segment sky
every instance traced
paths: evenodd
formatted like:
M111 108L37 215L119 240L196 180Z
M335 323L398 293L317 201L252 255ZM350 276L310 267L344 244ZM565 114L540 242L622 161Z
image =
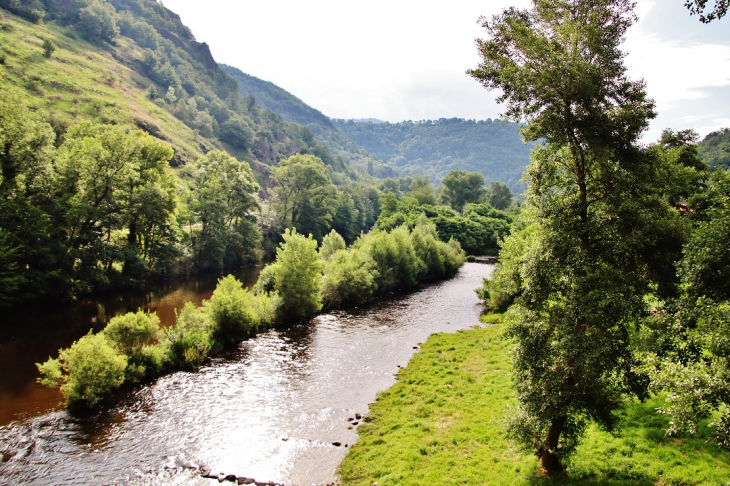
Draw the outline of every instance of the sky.
M497 93L488 91L464 72L480 63L474 39L485 37L479 17L495 15L508 6L529 7L529 0L458 0L451 2L440 0L242 0L161 0L166 7L179 15L200 42L207 42L216 61L233 66L247 73L278 85L331 118L373 118L392 122L456 117L470 119L499 118L502 110L495 100ZM649 96L655 100L658 115L643 139L648 142L658 139L663 129L695 129L702 137L722 127L730 127L730 16L707 25L690 16L682 0L638 0L636 10L640 20L630 29L623 47L630 79L645 79Z

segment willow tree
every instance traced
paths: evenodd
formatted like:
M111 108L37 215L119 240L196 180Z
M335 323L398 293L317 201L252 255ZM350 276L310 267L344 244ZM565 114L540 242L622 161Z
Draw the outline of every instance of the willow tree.
M626 31L636 19L631 0L534 0L531 10L508 9L490 19L480 18L488 39L476 41L483 62L468 73L489 89L502 90L498 100L506 105L506 118L527 123L522 132L525 141L542 139L524 176L527 183L526 217L535 228L525 244L504 246L522 252L519 256L505 255L518 267L511 270L521 289L507 316L508 332L517 342L512 372L520 400L509 430L515 439L541 457L542 466L550 473L562 471L561 459L572 451L590 420L611 429L616 423L616 411L627 396L643 393L642 383L631 372L634 360L631 350L632 327L644 310L642 298L656 276L662 273L648 256L662 242L676 236L676 214L661 195L660 173L652 156L637 146L637 140L655 114L643 82L628 80L620 46Z

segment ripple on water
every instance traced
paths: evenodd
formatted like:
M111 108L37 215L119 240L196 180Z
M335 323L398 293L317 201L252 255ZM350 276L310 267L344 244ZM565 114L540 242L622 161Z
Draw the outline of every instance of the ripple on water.
M263 333L241 344L236 350L215 357L196 372L177 372L126 393L115 406L83 419L71 418L64 410L0 427L0 477L12 484L167 484L204 485L218 482L201 478L199 468L290 484L318 484L334 481L336 467L358 437L347 419L366 412L377 393L393 385L398 366L406 366L416 346L434 332L451 332L477 324L480 309L474 290L491 271L491 266L467 263L454 279L429 286L409 295L390 298L373 305L320 315L308 323Z

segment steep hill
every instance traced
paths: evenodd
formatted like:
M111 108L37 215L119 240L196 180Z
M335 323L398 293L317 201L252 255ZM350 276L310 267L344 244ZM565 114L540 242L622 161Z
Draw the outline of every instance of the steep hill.
M698 146L698 156L713 170L720 168L726 170L730 169L730 129L725 128L708 134Z
M508 184L514 193L519 194L524 189L519 181L523 171L529 162L529 154L532 144L522 144L517 124L495 120L476 121L453 118L431 121L388 123L377 123L334 120L336 126L354 141L392 166L403 175L428 175L434 183L439 182L450 170L459 169L482 173L487 181L499 181Z
M282 88L272 83L247 74L232 66L219 65L224 71L237 81L239 95L245 98L252 97L259 106L272 111L279 115L286 121L304 125L308 127L317 141L325 145L343 160L345 164L362 172L368 172L372 175L379 177L389 177L394 176L395 172L376 157L354 142L337 127L330 118Z
M319 154L347 179L344 163L335 158L326 147L320 147L303 126L285 122L271 112L263 111L250 99L245 101L239 96L237 82L218 66L206 44L197 42L178 16L153 0L67 0L63 2L28 0L15 1L0 0L0 89L16 88L22 92L30 105L42 113L54 127L60 140L68 127L80 121L133 125L170 144L175 151L172 165L182 165L215 148L223 149L240 159L247 159L265 182L267 166L300 151ZM53 47L46 56L43 42L50 42Z

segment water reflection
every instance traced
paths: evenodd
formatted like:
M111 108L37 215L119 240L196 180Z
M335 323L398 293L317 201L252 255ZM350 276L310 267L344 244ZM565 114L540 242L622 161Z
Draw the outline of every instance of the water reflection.
M175 322L175 310L181 308L188 300L198 304L210 297L217 281L217 277L207 277L193 281L173 281L145 292L130 292L101 296L95 299L82 299L72 304L47 307L39 305L3 313L0 323L0 387L0 426L15 420L58 409L62 399L60 392L43 387L35 382L38 374L35 364L57 355L59 348L67 347L91 330L97 332L103 328L109 319L117 315L141 309L157 312L163 326L168 326ZM246 267L236 273L237 278L249 286L254 284L260 271L259 267Z
M0 428L0 476L14 484L218 484L200 477L198 467L205 466L217 472L291 484L317 484L334 480L335 469L357 436L348 419L365 413L378 392L391 386L399 366L406 366L416 346L434 332L450 332L477 324L480 309L474 290L492 267L468 263L456 278L409 295L351 311L321 315L310 322L285 329L271 330L208 362L197 372L178 372L126 393L114 407L86 419L74 420L61 411Z

